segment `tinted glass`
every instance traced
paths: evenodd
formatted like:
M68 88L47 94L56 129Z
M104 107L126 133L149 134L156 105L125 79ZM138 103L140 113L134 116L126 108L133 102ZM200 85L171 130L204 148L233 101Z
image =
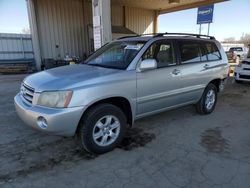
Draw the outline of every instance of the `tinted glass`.
M145 43L146 42L136 41L131 41L127 42L121 41L117 41L119 42L114 42L107 45L103 47L97 51L84 62L90 65L103 67L119 69L126 69L127 67L135 57Z
M188 63L197 62L201 61L201 52L199 43L196 43L192 41L188 42L186 41L182 41L184 42L179 42L179 46L181 59L182 63Z
M144 54L142 57L143 61L145 59L155 59L157 62L157 67L159 68L171 66L176 64L175 56L174 55L173 46L171 42L167 41L166 42L160 41L161 42L156 42L152 44Z
M207 55L206 49L203 47L202 43L200 43L201 55L201 61L207 61L208 60Z
M220 52L219 51L217 47L214 43L205 43L205 45L207 53L207 57L209 61L214 60L220 60L221 58Z
M142 60L149 59L157 59L155 57L155 53L157 45L157 43L153 43L146 51L143 55L142 58Z

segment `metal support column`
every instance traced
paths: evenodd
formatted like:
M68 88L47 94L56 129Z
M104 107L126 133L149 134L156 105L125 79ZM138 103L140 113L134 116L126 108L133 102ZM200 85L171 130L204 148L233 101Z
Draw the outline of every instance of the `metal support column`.
M36 17L36 14L34 0L26 0L27 4L28 12L29 22L31 33L32 39L32 43L34 54L35 61L37 70L41 70L41 57L40 48L38 32Z
M156 33L158 32L158 15L159 15L158 11L154 11L154 15L153 28L153 32Z
M111 7L110 0L104 0L106 1L100 0L92 0L93 20L93 27L94 39L94 43L95 51L103 45L111 41L112 40L111 23Z
M208 23L208 34L206 35L209 35L210 31L210 23Z

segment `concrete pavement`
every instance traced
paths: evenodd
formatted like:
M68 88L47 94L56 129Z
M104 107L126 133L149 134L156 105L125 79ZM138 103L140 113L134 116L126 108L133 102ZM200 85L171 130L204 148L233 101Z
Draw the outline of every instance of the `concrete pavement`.
M250 84L239 85L234 83L228 84L226 90L219 95L217 106L215 110L211 115L203 116L197 114L192 106L185 107L163 113L137 121L134 129L128 131L127 135L122 144L115 150L106 154L98 156L91 155L79 149L74 138L65 138L49 135L33 130L22 123L17 116L14 108L13 97L18 92L21 81L25 75L0 75L0 178L0 187L73 187L103 187L116 188L123 187L127 188L134 187L150 188L155 187L180 188L178 187L193 188L199 187L206 188L235 188L250 188Z

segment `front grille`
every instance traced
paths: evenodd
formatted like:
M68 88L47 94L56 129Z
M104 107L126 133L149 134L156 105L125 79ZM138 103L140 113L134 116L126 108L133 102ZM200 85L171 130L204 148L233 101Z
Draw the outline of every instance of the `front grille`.
M250 68L243 68L243 70L245 70L250 71Z
M240 75L239 78L246 79L250 79L250 75Z
M23 83L21 86L21 92L20 90L22 97L23 95L23 97L27 102L32 103L34 93L34 89L32 87L28 86L27 85Z

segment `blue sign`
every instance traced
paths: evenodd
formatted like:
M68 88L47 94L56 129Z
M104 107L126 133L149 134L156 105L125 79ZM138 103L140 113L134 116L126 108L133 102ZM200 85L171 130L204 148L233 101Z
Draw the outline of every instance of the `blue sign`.
M198 8L197 17L197 24L199 24L212 23L213 21L213 17L214 5L209 5L211 6L203 6Z

